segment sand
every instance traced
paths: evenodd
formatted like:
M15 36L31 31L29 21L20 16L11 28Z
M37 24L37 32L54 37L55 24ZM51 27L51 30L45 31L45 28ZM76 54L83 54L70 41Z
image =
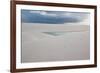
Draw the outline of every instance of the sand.
M45 24L40 24L26 23L22 23L22 44L21 44L22 49L21 53L22 52L21 58L22 63L35 62L41 62L58 61L63 61L80 60L86 60L90 58L90 45L89 47L90 43L90 38L89 33L90 35L89 29L89 25L68 25L70 24L66 25L62 25L48 24L49 25Z

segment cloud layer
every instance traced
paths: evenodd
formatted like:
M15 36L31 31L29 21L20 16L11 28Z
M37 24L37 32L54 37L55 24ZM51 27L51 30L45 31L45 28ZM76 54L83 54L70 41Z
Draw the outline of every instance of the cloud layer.
M22 23L37 23L52 24L57 24L72 23L79 22L83 21L83 20L88 18L89 17L89 13L83 12L74 12L60 11L49 11L35 10L21 10L21 17Z

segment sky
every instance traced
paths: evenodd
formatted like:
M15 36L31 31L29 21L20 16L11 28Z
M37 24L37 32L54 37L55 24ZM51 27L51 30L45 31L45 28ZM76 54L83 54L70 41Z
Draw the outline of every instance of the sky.
M36 10L26 10L22 9L21 12L21 19L22 23L34 23L49 24L61 24L72 23L76 23L81 22L87 19L87 21L89 17L89 13L87 12L74 12L60 11L50 11Z

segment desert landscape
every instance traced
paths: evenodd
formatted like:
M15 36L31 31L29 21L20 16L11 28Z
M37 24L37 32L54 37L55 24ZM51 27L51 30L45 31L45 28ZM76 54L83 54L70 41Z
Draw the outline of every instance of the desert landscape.
M40 62L63 61L86 60L90 59L90 13L88 12L81 12L63 11L58 11L40 10L30 10L22 9L21 12L21 49L21 62L23 63Z
M31 23L22 23L21 28L22 28L22 32L21 37L22 38L21 43L21 48L22 46L21 53L22 51L21 56L21 61L22 63L37 62L41 62L58 61L64 61L81 60L86 60L90 59L90 45L89 47L90 43L90 38L89 25L79 24L75 23L77 24L69 23L71 24L59 25L47 24Z

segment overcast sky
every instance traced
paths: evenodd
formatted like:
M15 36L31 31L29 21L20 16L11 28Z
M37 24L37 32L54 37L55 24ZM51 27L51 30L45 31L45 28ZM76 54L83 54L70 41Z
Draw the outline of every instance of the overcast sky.
M60 11L49 11L35 10L26 10L22 9L21 12L21 17L22 23L37 23L52 24L59 24L72 23L81 22L87 19L88 22L89 18L89 13L85 12L74 12Z

